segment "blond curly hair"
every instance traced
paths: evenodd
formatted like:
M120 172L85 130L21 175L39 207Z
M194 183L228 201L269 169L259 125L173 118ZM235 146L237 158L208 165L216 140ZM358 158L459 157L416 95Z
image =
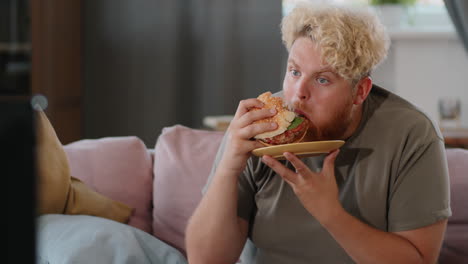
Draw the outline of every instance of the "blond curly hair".
M289 51L295 40L300 37L308 37L319 46L323 57L326 64L334 69L338 74L346 79L355 81L369 75L386 57L390 44L390 40L385 28L381 23L373 12L368 9L360 8L307 3L299 3L288 15L284 17L281 24L282 38L286 47Z

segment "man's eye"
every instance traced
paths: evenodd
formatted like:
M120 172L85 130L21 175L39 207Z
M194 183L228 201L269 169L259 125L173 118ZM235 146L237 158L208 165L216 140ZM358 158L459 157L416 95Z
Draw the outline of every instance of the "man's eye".
M328 84L329 82L327 79L323 78L317 78L317 82L320 84Z
M299 71L293 69L290 71L293 76L299 77L301 75Z

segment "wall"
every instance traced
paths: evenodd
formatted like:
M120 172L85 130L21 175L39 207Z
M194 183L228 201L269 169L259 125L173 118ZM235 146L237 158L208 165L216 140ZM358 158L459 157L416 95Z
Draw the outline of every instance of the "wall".
M84 74L84 138L135 135L143 139L148 146L152 146L163 127L178 124L194 127L201 127L204 115L233 114L239 100L256 96L266 90L276 91L281 89L285 63L286 53L280 38L281 2L274 4L267 0L246 1L170 0L145 1L109 0L94 1L86 0L84 4L83 22L84 52L83 70ZM392 32L392 46L388 59L374 74L374 81L393 91L419 106L437 120L437 99L445 94L461 97L463 125L468 127L468 58L454 32Z
M442 31L408 31L390 32L392 40L391 49L388 58L375 72L373 76L375 83L379 84L408 100L421 108L435 120L438 120L437 102L440 97L459 97L462 104L462 112L461 116L462 126L468 127L468 56L455 32L448 30Z

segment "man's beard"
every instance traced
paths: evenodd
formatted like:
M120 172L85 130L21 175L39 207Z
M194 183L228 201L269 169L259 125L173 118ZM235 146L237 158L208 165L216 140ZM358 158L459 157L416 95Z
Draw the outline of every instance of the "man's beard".
M333 114L333 116L331 120L325 124L318 127L312 122L311 126L310 126L306 136L307 140L305 141L309 141L332 140L345 139L347 131L352 122L352 108L353 104L351 103L343 107Z

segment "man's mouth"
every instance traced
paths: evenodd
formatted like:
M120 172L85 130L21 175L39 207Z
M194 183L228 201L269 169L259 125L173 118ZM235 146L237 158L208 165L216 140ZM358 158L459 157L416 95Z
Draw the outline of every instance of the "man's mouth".
M310 121L311 120L309 116L305 113L299 109L295 109L294 112L298 115L307 119Z

